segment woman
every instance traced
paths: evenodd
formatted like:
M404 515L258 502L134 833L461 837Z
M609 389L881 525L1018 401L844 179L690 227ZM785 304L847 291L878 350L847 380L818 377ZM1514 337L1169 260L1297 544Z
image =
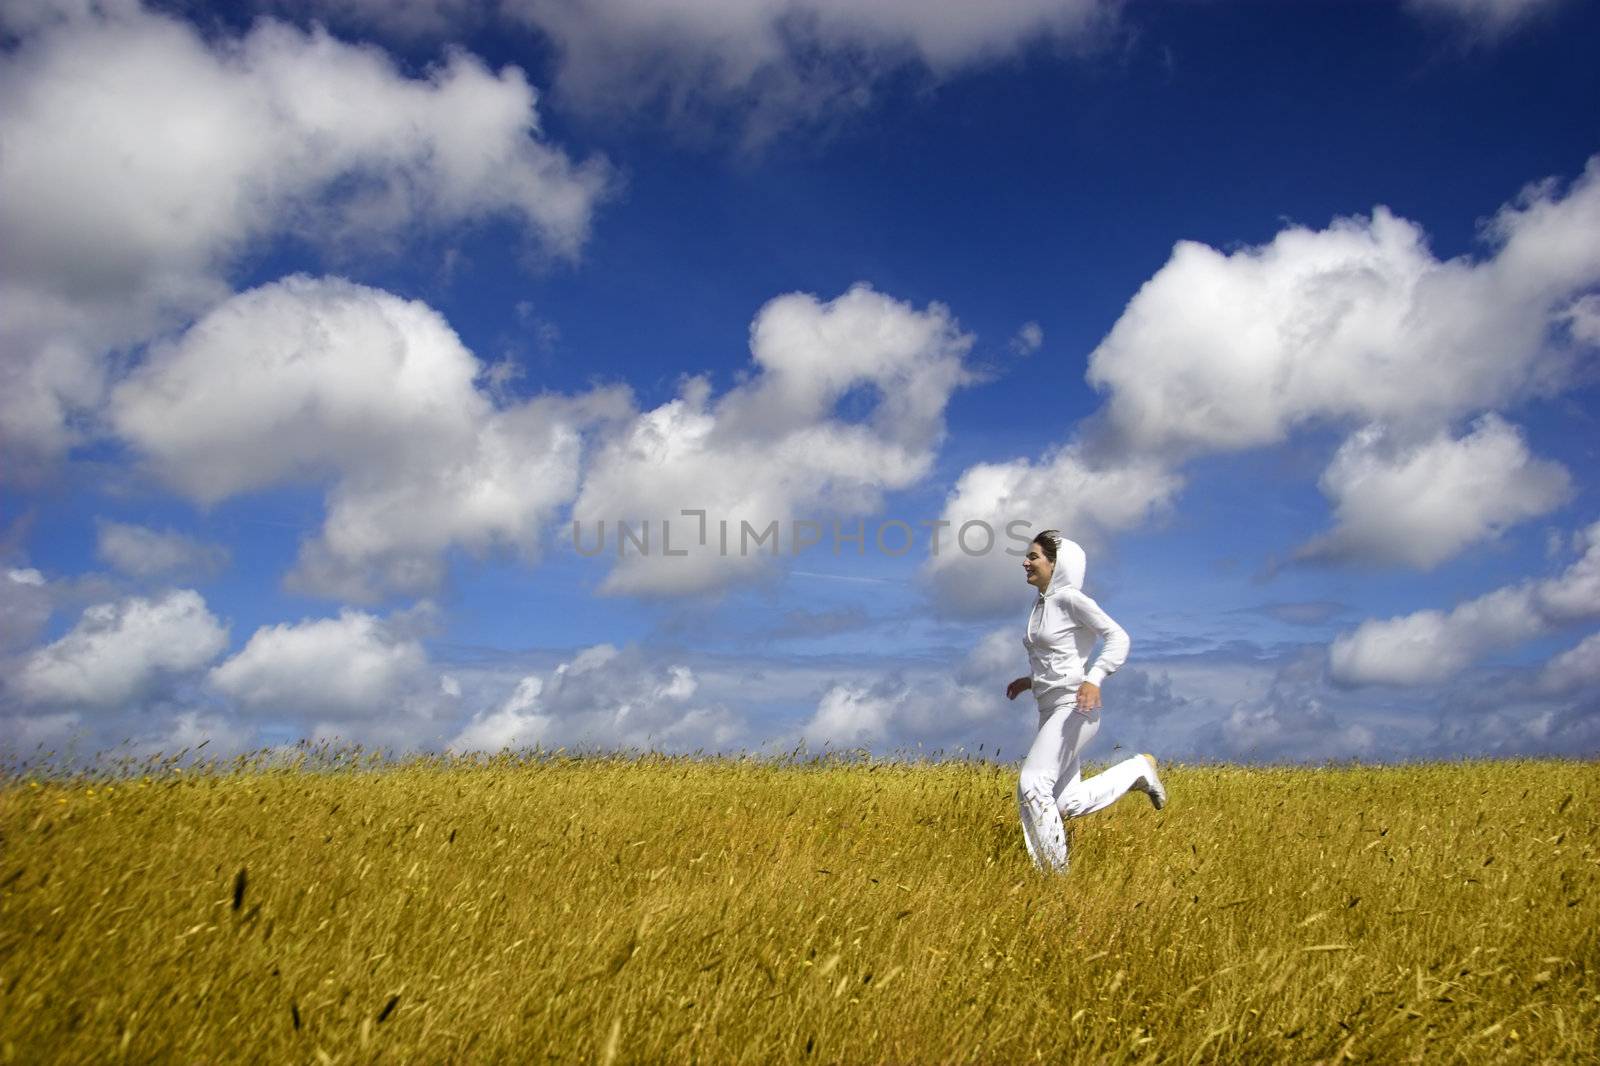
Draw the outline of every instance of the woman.
M1100 728L1101 683L1124 663L1130 643L1126 632L1081 590L1087 560L1081 547L1054 530L1045 530L1031 541L1023 563L1028 583L1040 590L1031 612L1024 640L1031 666L1031 677L1019 677L1007 686L1008 700L1031 688L1039 705L1040 728L1021 767L1018 800L1026 846L1039 868L1064 873L1069 865L1063 817L1079 817L1101 810L1131 790L1144 791L1158 810L1166 803L1166 793L1157 773L1155 758L1146 754L1132 757L1085 781L1081 776L1080 755ZM1087 660L1098 640L1104 644L1091 666Z

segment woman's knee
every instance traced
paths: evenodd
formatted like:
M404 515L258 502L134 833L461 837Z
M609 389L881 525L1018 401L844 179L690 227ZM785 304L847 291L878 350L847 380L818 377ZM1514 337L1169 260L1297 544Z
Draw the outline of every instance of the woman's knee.
M1019 775L1018 788L1018 797L1022 802L1034 805L1041 805L1051 803L1055 784L1055 777L1046 771L1025 770Z
M1073 818L1081 816L1085 813L1089 805L1089 798L1086 792L1080 787L1066 789L1057 800L1057 805L1064 818Z

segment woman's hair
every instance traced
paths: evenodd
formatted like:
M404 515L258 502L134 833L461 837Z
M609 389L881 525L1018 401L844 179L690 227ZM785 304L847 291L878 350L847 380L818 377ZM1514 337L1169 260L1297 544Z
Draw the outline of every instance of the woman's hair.
M1036 534L1030 543L1038 544L1042 553L1052 564L1056 563L1058 546L1063 538L1061 533L1054 529L1047 529Z

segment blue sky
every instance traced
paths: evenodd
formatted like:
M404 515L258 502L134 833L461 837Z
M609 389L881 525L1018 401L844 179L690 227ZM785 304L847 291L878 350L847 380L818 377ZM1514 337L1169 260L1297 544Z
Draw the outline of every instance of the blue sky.
M321 0L221 6L30 0L3 14L0 135L0 712L12 750L240 749L318 735L406 749L528 744L723 750L1022 750L1033 709L1004 701L1030 596L1013 557L929 551L926 522L1059 526L1089 550L1089 589L1134 638L1130 663L1106 685L1108 741L1188 759L1306 760L1593 752L1600 747L1600 510L1595 474L1600 285L1600 80L1591 59L1600 13L1573 0L1460 0L1289 5L1022 0L971 10L793 0L593 3ZM780 530L780 556L660 555L662 520L678 545L695 509ZM790 550L796 522L867 530L868 551ZM652 524L656 552L617 558L616 521ZM902 556L875 550L873 533L903 521L917 536ZM571 529L613 529L601 556L574 552Z

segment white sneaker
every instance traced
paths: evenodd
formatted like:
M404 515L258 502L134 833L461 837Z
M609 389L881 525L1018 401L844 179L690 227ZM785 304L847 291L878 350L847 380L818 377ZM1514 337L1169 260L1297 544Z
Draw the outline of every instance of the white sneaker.
M1142 753L1138 756L1147 762L1149 768L1132 787L1148 795L1155 810L1161 810L1167 804L1167 793L1158 775L1156 760L1152 754Z

